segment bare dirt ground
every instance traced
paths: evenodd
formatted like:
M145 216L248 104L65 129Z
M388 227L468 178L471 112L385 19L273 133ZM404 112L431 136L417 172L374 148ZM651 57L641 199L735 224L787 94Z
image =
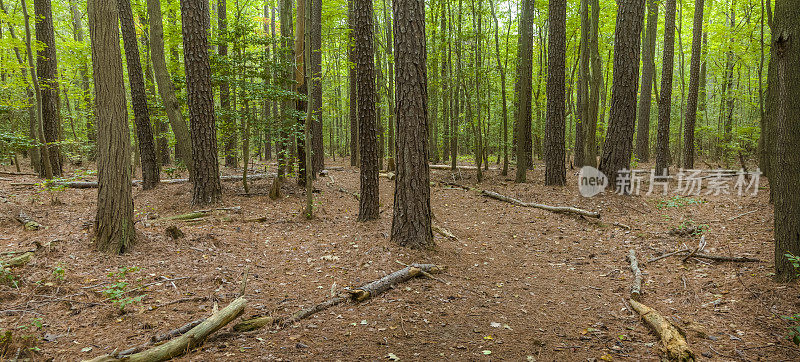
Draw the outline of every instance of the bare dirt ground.
M11 269L18 288L5 281L0 286L0 327L12 341L0 344L0 360L18 356L41 360L80 360L138 345L153 336L210 314L216 304L222 308L235 298L248 265L245 317L258 314L284 315L325 300L333 290L360 285L403 267L397 263L434 263L448 267L441 280L414 279L366 303L336 306L289 327L236 334L224 328L180 361L312 360L381 360L391 354L402 360L659 360L659 342L626 303L632 277L625 255L634 248L643 264L644 280L642 302L654 308L684 330L689 344L701 360L800 360L800 351L785 338L788 324L781 316L800 312L800 287L772 282L773 213L765 187L756 197L702 195L699 203L664 202L673 196L622 196L607 194L585 199L578 194L576 170L568 172L568 187L543 187L543 165L537 164L523 185L490 169L484 182L476 185L474 171L432 171L432 179L487 189L530 202L574 206L603 213L599 221L511 205L462 189L433 186L431 204L438 224L458 236L458 242L436 235L437 250L415 251L396 246L387 238L391 225L393 182L381 177L381 220L365 223L356 222L358 200L338 188L358 191L358 171L347 166L315 181L316 218L307 222L301 216L304 195L291 181L284 189L285 198L272 202L266 194L270 180L254 181L251 190L265 195L241 196L241 182L225 182L222 207L242 207L238 212L219 210L195 222L161 220L170 216L190 212L190 184L162 185L151 192L133 188L139 243L126 255L111 256L95 251L89 236L96 205L96 189L44 191L39 186L15 186L11 183L37 181L34 176L0 175L0 252L29 249L37 242L45 246L27 266ZM684 247L695 247L700 236L675 236L667 232L682 225L701 226L707 242L706 253L759 258L761 263L722 263L675 256L646 264L649 258ZM142 297L122 313L101 291L123 278L130 288L148 285L125 295ZM27 231L13 218L22 210L44 226L39 231ZM176 225L187 235L175 241L165 235L166 227ZM108 276L123 267L140 268L123 276Z

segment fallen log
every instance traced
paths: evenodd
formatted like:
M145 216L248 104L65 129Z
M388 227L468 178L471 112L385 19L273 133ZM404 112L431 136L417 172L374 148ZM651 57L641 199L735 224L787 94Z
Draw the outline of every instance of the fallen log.
M20 212L16 217L15 219L22 224L25 230L33 231L41 228L41 225L26 214L22 212Z
M67 181L63 182L57 181L51 183L51 185L62 186L68 188L84 189L97 188L99 183L95 181ZM272 173L264 173L260 174L248 175L248 180L256 180L270 178L276 175ZM161 184L176 184L189 183L190 179L165 179L160 181ZM242 181L242 175L229 175L227 176L220 176L220 181ZM16 183L11 183L12 186L34 186L40 184L33 182L20 182ZM136 186L141 184L143 180L133 180L131 185Z
M38 174L33 173L21 172L1 171L0 170L0 174L18 176L38 176Z
M385 178L389 180L394 180L396 176L394 172L389 172L385 173L379 173L379 176Z
M176 215L167 217L160 219L161 221L172 220L180 220L185 221L192 220L204 217L208 214L214 211L227 211L240 212L242 207L236 206L234 207L223 207L212 209L197 210L184 214Z
M339 304L344 303L349 301L355 303L361 302L377 296L384 292L393 286L424 274L424 273L431 274L439 272L440 268L432 264L413 264L402 269L385 276L382 278L355 289L345 291L321 303L300 310L288 316L282 317L263 316L249 319L241 322L232 328L236 331L250 331L273 325L286 326L309 317L314 314Z
M0 267L4 268L7 267L15 267L23 265L29 263L35 253L31 250L17 256L4 261L0 261Z
M163 334L153 336L146 342L141 345L127 349L115 355L115 357L119 358L140 352L144 350L148 347L161 342L171 339L187 332L207 319L205 317L188 323L180 327Z
M662 346L668 358L673 361L695 361L695 355L689 347L685 339L678 329L656 311L653 309L633 299L629 299L630 306L640 315L643 320L656 334L660 338Z
M440 170L452 170L452 166L450 165L432 164L430 166L429 164L429 169ZM476 171L477 167L475 166L463 165L458 165L457 164L456 169L463 170L469 170ZM491 170L496 170L496 168L492 167L488 168Z
M638 301L640 297L641 293L642 277L642 273L638 265L638 261L634 250L630 249L627 257L630 263L630 266L634 276L633 282L631 286L631 294L630 298Z
M187 332L179 337L172 339L165 343L140 352L119 358L111 355L105 355L97 357L88 362L126 361L153 362L166 360L183 355L192 349L202 344L208 336L215 332L235 319L242 313L247 303L247 299L239 297L228 305L197 325L193 327Z
M488 190L482 190L482 194L486 196L494 199L511 203L519 206L537 208L556 213L571 213L594 218L600 218L600 214L597 212L593 212L573 207L555 206L533 203L528 203Z

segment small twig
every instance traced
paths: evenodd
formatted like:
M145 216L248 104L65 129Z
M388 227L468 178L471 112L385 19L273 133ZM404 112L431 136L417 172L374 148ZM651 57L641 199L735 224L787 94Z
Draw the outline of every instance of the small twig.
M756 212L760 210L753 210L748 212L747 212L731 217L726 220L728 221L732 221L739 218Z

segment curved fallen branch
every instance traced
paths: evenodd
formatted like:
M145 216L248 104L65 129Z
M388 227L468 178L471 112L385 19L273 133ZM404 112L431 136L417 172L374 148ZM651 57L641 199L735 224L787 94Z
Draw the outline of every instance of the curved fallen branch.
M232 328L236 331L250 331L273 325L286 326L311 316L316 313L323 311L333 306L350 301L356 303L364 301L379 295L395 285L425 274L431 274L439 272L440 268L432 264L413 264L387 275L382 278L355 289L345 291L323 302L310 307L298 311L289 316L281 317L264 316L249 319L241 322Z
M126 361L151 362L167 360L184 354L190 350L202 344L208 336L215 332L235 319L242 313L247 303L246 299L240 297L235 300L225 307L194 327L184 334L165 343L149 349L133 354L118 358L111 355L105 355L97 357L88 362Z
M724 256L708 254L700 253L695 253L690 257L694 258L705 259L722 262L763 262L759 259L747 257ZM649 259L646 263L651 263L672 256L684 253L690 253L693 249L683 249L672 252L656 257Z
M629 302L631 306L641 317L644 321L656 334L660 339L663 347L668 358L673 361L695 361L695 355L689 347L683 335L666 319L653 309L631 298Z
M557 206L552 206L534 203L527 203L501 194L487 190L481 190L482 194L486 196L494 199L511 203L519 206L537 208L556 213L571 213L594 218L600 218L600 213L589 211L573 207Z

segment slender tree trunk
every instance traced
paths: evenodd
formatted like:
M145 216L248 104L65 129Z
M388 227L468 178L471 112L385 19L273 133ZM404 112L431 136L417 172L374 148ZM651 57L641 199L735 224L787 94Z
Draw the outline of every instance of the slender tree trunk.
M599 52L599 15L600 9L599 4L599 0L591 0L591 18L589 42L588 46L591 63L591 82L587 109L588 115L587 121L584 126L585 142L585 160L584 165L596 167L597 163L597 151L596 132L598 120L598 112L601 90L603 90L603 78L601 60Z
M229 75L224 75L219 83L219 93L220 101L221 115L220 130L222 133L225 167L233 168L237 167L238 161L237 162L236 138L237 138L235 121L231 107L231 95L230 84L228 80ZM217 0L217 22L219 43L217 47L218 54L221 59L226 60L228 56L228 36L227 11L226 0Z
M92 97L90 93L90 81L88 73L88 61L85 57L81 56L81 60L85 61L79 67L80 82L82 95L81 100L77 103L76 108L80 113L84 114L88 144L88 159L91 161L95 160L95 141L96 132L94 128L92 107ZM84 31L82 21L81 13L76 3L76 0L70 0L70 10L72 14L74 40L79 43L84 43Z
M351 30L349 35L350 39L348 47L349 91L350 127L350 166L359 166L359 123L357 109L357 93L356 74L354 65L355 61L355 53L352 45L354 42L352 34L355 28L354 19L354 0L347 0L348 6L348 26Z
M527 162L529 149L525 145L525 131L531 127L525 125L531 123L532 61L533 31L533 26L535 6L535 0L523 0L519 30L518 63L515 89L516 99L516 112L515 132L517 141L516 148L516 154L517 166L515 182L520 183L526 182ZM562 88L563 86L563 75L562 77Z
M321 51L322 33L322 0L311 0L311 30L311 57L310 57L312 76L312 93L311 95L314 99L312 111L313 116L312 129L312 165L314 178L324 167L324 154L322 96L322 55Z
M462 36L462 0L459 0L458 11L457 32L454 36L456 39L456 72L457 76L455 90L455 104L454 117L452 118L451 129L451 137L450 141L451 151L451 170L455 171L457 169L458 149L459 127L463 102L462 98L466 96L466 94L462 95L461 88L458 84L463 81L461 52Z
M620 0L617 15L614 48L614 66L611 105L607 134L600 165L600 169L607 177L610 185L616 185L618 173L624 169L630 169L630 165L635 128L636 102L638 88L640 49L640 34L643 26L644 0ZM623 187L622 193L631 191Z
M664 38L664 46L662 62L661 98L658 104L658 128L656 144L656 158L655 169L657 174L662 175L668 175L669 157L670 148L669 145L670 122L671 118L674 59L675 18L676 4L676 0L667 0L666 4Z
M379 210L378 153L376 135L375 73L374 63L373 30L373 11L372 0L353 0L354 30L354 46L356 74L358 100L357 100L359 120L360 152L360 191L358 221L366 221L379 218Z
M482 170L483 156L483 147L481 117L482 106L481 105L481 99L480 82L482 67L481 55L482 19L481 10L482 12L481 0L477 0L478 5L477 12L473 1L473 17L475 22L477 22L477 30L475 34L475 83L476 105L476 117L474 122L475 138L475 157L477 182L482 182L483 178Z
M775 248L775 279L782 282L797 279L796 270L786 256L788 252L796 256L800 255L800 154L797 150L800 145L800 125L795 118L800 112L800 103L796 98L800 88L800 52L800 0L787 0L775 2L775 14L772 33L770 68L774 65L775 71L769 75L768 83L771 89L776 91L769 95L775 98L775 106L769 110L776 126L775 191L775 216L774 220Z
M149 27L145 12L139 14L140 22L143 28L142 36L140 40L144 53L145 64L144 73L147 97L152 100L157 97L155 80L152 67L149 34ZM162 117L156 117L154 123L156 155L157 165L161 166L170 164L170 153L168 141L166 135L168 131L168 124ZM154 107L152 102L147 102L152 115Z
M130 157L130 138L124 88L123 72L119 39L117 1L90 1L90 29L93 71L94 71L96 110L98 122L98 187L97 210L94 224L95 238L95 247L99 250L116 254L123 253L135 243L136 237L133 216L134 209L131 188Z
M137 135L139 155L141 160L142 176L142 185L144 190L152 189L160 182L160 169L156 160L155 145L147 102L143 72L141 67L135 26L132 9L129 0L118 0L117 5L120 19L131 93L132 106Z
M544 143L545 155L545 185L564 185L566 181L565 158L565 72L566 48L566 0L551 0L549 4L549 19L550 23L548 49L549 56L548 60L547 83L547 114Z
M397 68L397 142L397 175L394 199L391 239L400 245L415 248L431 248L434 244L431 226L431 217L428 156L427 126L427 56L425 48L425 3L421 0L395 0L393 4L394 24L394 46L397 51L395 61Z
M395 138L395 128L396 124L395 107L395 91L394 87L395 81L394 74L393 49L394 43L392 37L392 14L387 11L386 0L384 0L384 14L386 26L387 74L387 90L386 97L388 101L388 146L387 171L392 172L396 170L395 159L397 151L397 146Z
M502 147L503 159L503 167L501 175L505 176L508 172L508 114L506 88L506 77L505 68L501 63L501 58L499 42L499 24L494 5L494 1L490 0L491 13L495 23L495 39L496 61L501 80L502 115L503 129Z
M60 102L55 37L50 0L34 0L34 12L37 19L36 26L36 40L44 45L37 53L37 73L41 86L42 118L44 135L48 150L53 176L61 176L63 158L59 144L63 139L60 109Z
M590 57L588 49L588 45L591 28L589 20L588 0L581 0L580 4L581 32L579 69L577 83L577 95L576 128L574 152L574 167L583 167L586 158L585 153L586 124L589 116L588 114L589 99Z
M192 177L193 191L192 205L202 205L217 202L221 194L221 187L217 157L217 139L209 57L209 50L207 34L210 21L210 17L207 0L182 0L181 4L182 26L189 112L191 121L191 135L194 172Z
M32 37L30 27L30 17L27 10L27 5L25 0L21 0L21 5L25 21L26 41L26 48L29 68L31 69L31 76L36 102L36 135L38 139L40 160L40 177L47 179L52 179L54 175L52 164L50 161L50 150L47 144L44 133L43 108L42 92L39 82L38 69L34 64L34 59L32 49Z
M690 79L687 97L687 106L685 116L686 120L685 123L683 153L683 166L690 169L694 167L694 151L695 145L694 136L695 126L697 115L697 102L699 87L699 71L700 63L703 16L704 5L704 0L695 0L695 11L693 25L692 57L690 64Z
M158 88L169 122L175 136L176 146L176 159L180 159L185 164L191 176L194 172L192 153L192 145L187 124L181 113L175 91L174 85L167 69L164 50L163 26L160 0L147 0L147 7L150 26L151 58Z
M655 71L655 65L654 58L656 43L656 35L658 26L658 4L656 0L648 0L647 21L647 25L644 35L644 43L642 47L642 64L641 89L638 108L638 121L637 127L635 156L642 162L649 162L649 140L651 101L652 88Z

